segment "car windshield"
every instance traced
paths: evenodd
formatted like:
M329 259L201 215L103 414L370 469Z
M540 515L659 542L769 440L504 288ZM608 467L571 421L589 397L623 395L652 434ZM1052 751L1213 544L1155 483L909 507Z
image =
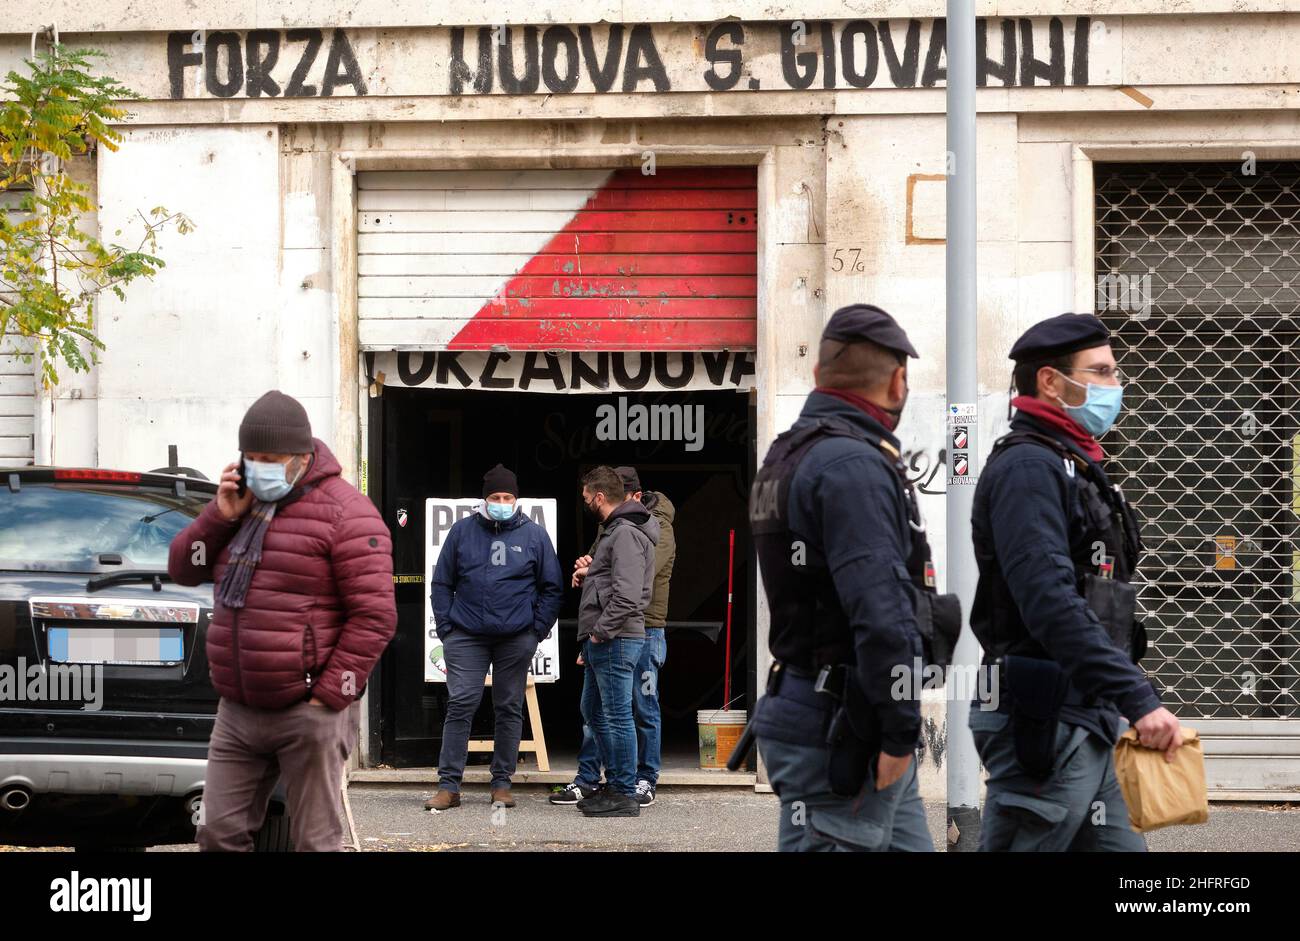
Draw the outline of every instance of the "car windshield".
M0 487L0 569L61 571L92 573L130 568L166 569L169 543L202 510L212 495L192 493L180 498L168 490L80 483L40 484L25 482L17 493ZM121 564L105 564L100 556L106 553L121 555Z

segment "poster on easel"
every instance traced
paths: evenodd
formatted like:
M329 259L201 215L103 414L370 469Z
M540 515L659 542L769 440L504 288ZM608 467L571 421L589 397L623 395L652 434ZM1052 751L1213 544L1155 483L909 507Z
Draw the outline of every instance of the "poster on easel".
M477 514L484 500L475 498L433 498L426 499L425 584L426 588L424 601L426 630L425 635L424 682L446 682L446 667L442 643L438 638L432 606L432 591L435 569L440 551L452 526L461 519ZM558 619L546 637L539 645L529 672L535 683L550 683L559 680ZM553 498L522 498L517 499L517 505L526 516L545 529L553 548L557 545L556 523L558 502Z

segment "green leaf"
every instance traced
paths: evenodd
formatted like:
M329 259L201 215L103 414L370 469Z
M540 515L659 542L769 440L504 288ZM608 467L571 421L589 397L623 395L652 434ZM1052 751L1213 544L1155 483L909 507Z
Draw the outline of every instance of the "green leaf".
M128 285L139 279L151 279L164 264L157 254L158 233L173 225L181 235L193 230L193 222L180 213L170 214L162 205L154 208L135 249L105 244L77 227L83 216L95 210L88 186L67 175L63 161L85 153L91 140L113 151L124 136L113 124L131 116L122 102L142 97L111 76L94 74L103 52L56 45L25 62L26 71L10 70L0 88L0 192L23 188L18 205L0 209L0 288L9 304L0 306L0 334L31 337L42 354L42 384L57 385L59 365L81 372L98 360L95 351L106 347L94 333L94 304L105 289L124 301Z

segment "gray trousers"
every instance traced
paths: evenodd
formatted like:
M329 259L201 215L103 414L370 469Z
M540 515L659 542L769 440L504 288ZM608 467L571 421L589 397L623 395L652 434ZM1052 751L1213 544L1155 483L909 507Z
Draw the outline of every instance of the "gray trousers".
M343 829L341 815L341 787L346 761L359 736L359 703L354 703L341 711L304 702L277 711L257 708L222 698L209 744L206 775L197 838L200 851L252 851L254 835L261 828L272 792L282 776L287 790L287 808L293 842L297 851L342 851Z
M1057 756L1052 773L1045 781L1025 776L1016 758L1009 714L972 708L969 724L982 762L989 775L981 823L979 851L1081 852L1085 851L1146 852L1145 839L1130 828L1128 811L1115 774L1112 746L1081 727L1061 722L1057 731Z
M756 738L772 786L780 800L778 847L781 852L807 852L811 851L856 852L895 851L934 852L934 844L927 827L924 806L919 794L915 757L902 777L880 792L875 790L873 766L863 791L855 798L843 798L828 790L828 750L824 745L796 744L760 735Z
M481 702L489 666L493 669L492 699L495 715L493 759L491 765L491 787L509 788L517 763L528 669L534 657L539 641L531 629L505 636L471 634L459 628L443 638L449 696L438 767L440 777L439 788L459 792L467 757L471 722Z

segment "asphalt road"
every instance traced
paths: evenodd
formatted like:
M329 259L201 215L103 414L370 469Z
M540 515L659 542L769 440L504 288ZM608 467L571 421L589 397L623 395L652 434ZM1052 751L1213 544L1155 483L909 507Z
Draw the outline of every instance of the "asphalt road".
M435 814L423 810L422 804L433 792L427 787L353 784L348 792L361 852L538 851L638 851L755 852L776 850L777 804L775 796L742 788L674 787L660 789L655 806L644 808L639 818L587 819L574 807L553 806L548 801L549 787L515 785L516 808L495 810L489 803L487 786L467 785L461 807ZM1151 851L1220 852L1235 851L1300 852L1300 804L1214 804L1205 825L1173 827L1147 835ZM930 832L936 839L936 850L944 850L945 808L940 802L927 802ZM151 848L155 852L194 852L196 847L192 844ZM0 852L23 852L23 847L0 846Z

